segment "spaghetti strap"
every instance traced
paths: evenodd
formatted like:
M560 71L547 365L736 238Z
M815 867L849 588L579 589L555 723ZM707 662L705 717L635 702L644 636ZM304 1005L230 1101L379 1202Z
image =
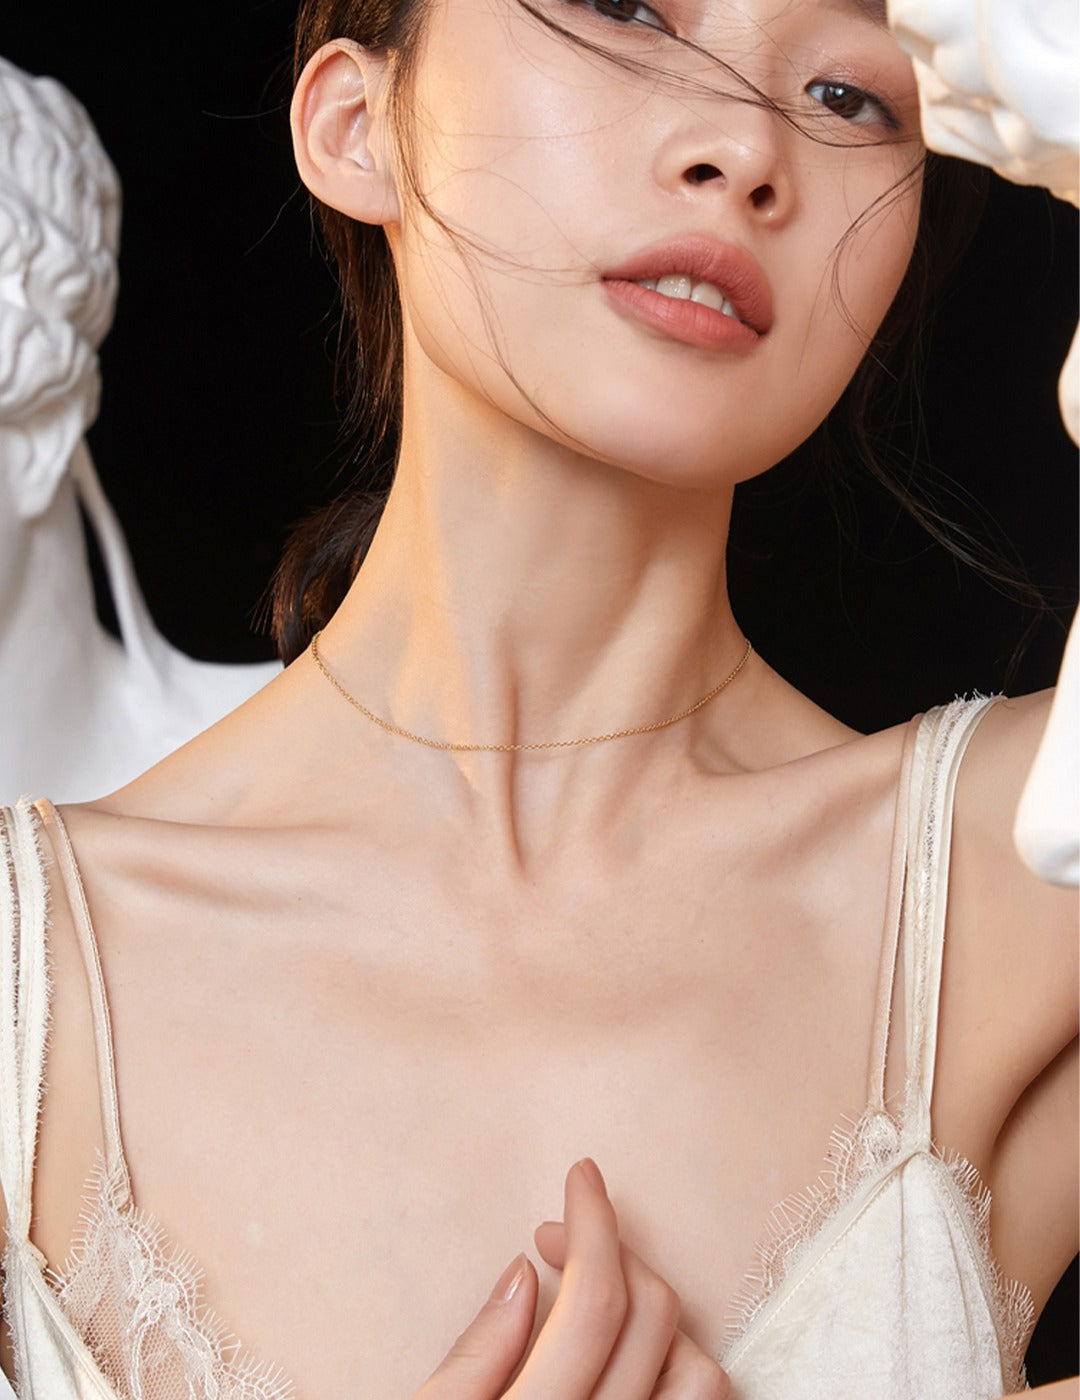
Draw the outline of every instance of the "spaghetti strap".
M69 837L61 816L50 801L41 800L34 804L44 829L49 835L65 890L85 967L92 1013L106 1170L109 1180L115 1184L117 1206L131 1197L130 1181L122 1148L112 1033L100 957L83 885Z
M50 999L45 933L48 913L46 884L42 867L39 834L29 805L21 802L17 807L0 809L0 1098L0 1180L7 1205L9 1242L28 1245L32 1206L32 1188Z
M867 1101L871 1111L883 1113L886 1063L893 1003L904 885L907 860L908 816L914 750L921 717L917 715L906 727L896 792L884 925L881 942L881 955L870 1056Z
M916 740L907 829L907 874L904 890L901 942L903 946L905 1003L907 1028L904 1139L911 1149L928 1150L931 1143L931 1104L935 1071L955 788L964 753L979 720L996 701L982 697L960 701L929 711L921 721Z

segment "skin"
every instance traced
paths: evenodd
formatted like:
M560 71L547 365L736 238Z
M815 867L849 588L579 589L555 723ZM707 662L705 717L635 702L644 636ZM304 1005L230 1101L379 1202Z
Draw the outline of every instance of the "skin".
M639 1345L658 1366L643 1395L722 1395L711 1354L774 1203L817 1177L834 1124L862 1110L902 729L861 737L822 712L755 656L726 693L682 724L618 742L545 753L440 753L384 733L345 705L306 656L240 710L119 794L65 813L86 882L114 1018L122 1125L137 1199L206 1269L207 1295L256 1355L277 1360L305 1395L398 1399L475 1400L501 1393L535 1322L543 1327L511 1395L626 1396L598 1378ZM333 673L374 711L417 733L473 742L533 741L599 733L676 714L730 670L744 649L723 582L732 487L784 454L834 403L901 279L917 224L917 178L835 251L853 221L919 161L912 71L885 30L841 7L759 0L663 12L679 32L730 57L776 100L806 104L806 85L834 74L885 93L900 126L873 125L873 144L815 144L771 112L724 96L690 96L590 57L497 0L433 0L412 105L417 176L444 220L475 235L466 259L409 194L388 108L388 60L340 41L311 61L293 104L300 172L320 199L388 231L405 305L406 409L398 480L369 558L319 646ZM1028 1283L1040 1308L1076 1245L1076 902L1027 873L1011 850L1012 813L1046 718L1045 696L996 706L972 740L958 788L934 1122L936 1141L976 1163L994 1194L993 1243L1003 1271ZM718 234L755 254L772 286L776 324L749 355L696 350L617 316L598 273L653 242L689 232ZM83 974L68 916L57 907L52 934L56 989L34 1239L52 1262L64 1259L99 1132ZM483 1313L438 1378L423 1380L478 1296L545 1217L566 1224L537 1236L543 1266ZM557 14L585 35L657 58L657 35L569 6ZM619 1217L585 1168L564 1169L587 1152L603 1163ZM701 57L664 47L663 62L700 74ZM885 1087L895 1096L904 1068L894 1045Z

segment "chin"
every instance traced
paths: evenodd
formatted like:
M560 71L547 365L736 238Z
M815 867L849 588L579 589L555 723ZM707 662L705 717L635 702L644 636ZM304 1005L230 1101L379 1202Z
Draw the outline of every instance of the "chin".
M601 462L653 483L689 490L727 490L770 469L797 447L813 431L820 419L809 422L780 436L776 432L777 423L765 424L759 415L727 427L712 420L695 428L685 416L651 409L643 413L640 397L635 405L598 420L594 414L584 423L559 422L565 433L564 444ZM760 429L768 425L773 431L765 436Z
M710 383L697 375L653 375L654 392L643 385L644 376L581 375L575 383L563 375L537 395L538 408L552 420L546 424L518 399L522 420L570 448L653 481L699 489L731 486L769 470L810 437L835 405L862 355L824 359L812 374L798 375L798 366L781 364L754 375L728 374L721 363Z
M598 462L646 482L679 490L714 492L731 490L741 481L765 471L775 463L758 452L749 452L731 441L696 440L686 434L674 435L662 432L641 433L628 438L624 427L617 440L590 441L588 455Z

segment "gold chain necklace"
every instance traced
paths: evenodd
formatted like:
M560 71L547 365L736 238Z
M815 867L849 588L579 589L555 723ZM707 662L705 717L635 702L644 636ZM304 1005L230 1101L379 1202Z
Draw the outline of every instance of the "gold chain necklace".
M651 732L673 725L687 718L719 695L736 677L748 662L753 650L749 640L740 661L723 680L694 704L673 716L650 724L582 738L546 742L493 744L457 743L430 739L395 725L368 709L343 686L326 666L319 654L317 644L320 633L316 632L311 639L310 652L314 663L325 678L343 698L370 721L391 733L433 749L458 752L514 752L565 748L598 743Z

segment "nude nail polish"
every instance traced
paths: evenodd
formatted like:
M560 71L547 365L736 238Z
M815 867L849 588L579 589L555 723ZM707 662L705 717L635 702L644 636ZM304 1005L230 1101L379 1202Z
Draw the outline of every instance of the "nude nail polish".
M503 1303L509 1302L516 1292L525 1276L527 1262L526 1257L523 1253L517 1256L506 1269L495 1285L490 1296L492 1302Z
M577 1164L591 1186L595 1189L606 1195L606 1185L603 1177L596 1163L590 1158L586 1157Z

